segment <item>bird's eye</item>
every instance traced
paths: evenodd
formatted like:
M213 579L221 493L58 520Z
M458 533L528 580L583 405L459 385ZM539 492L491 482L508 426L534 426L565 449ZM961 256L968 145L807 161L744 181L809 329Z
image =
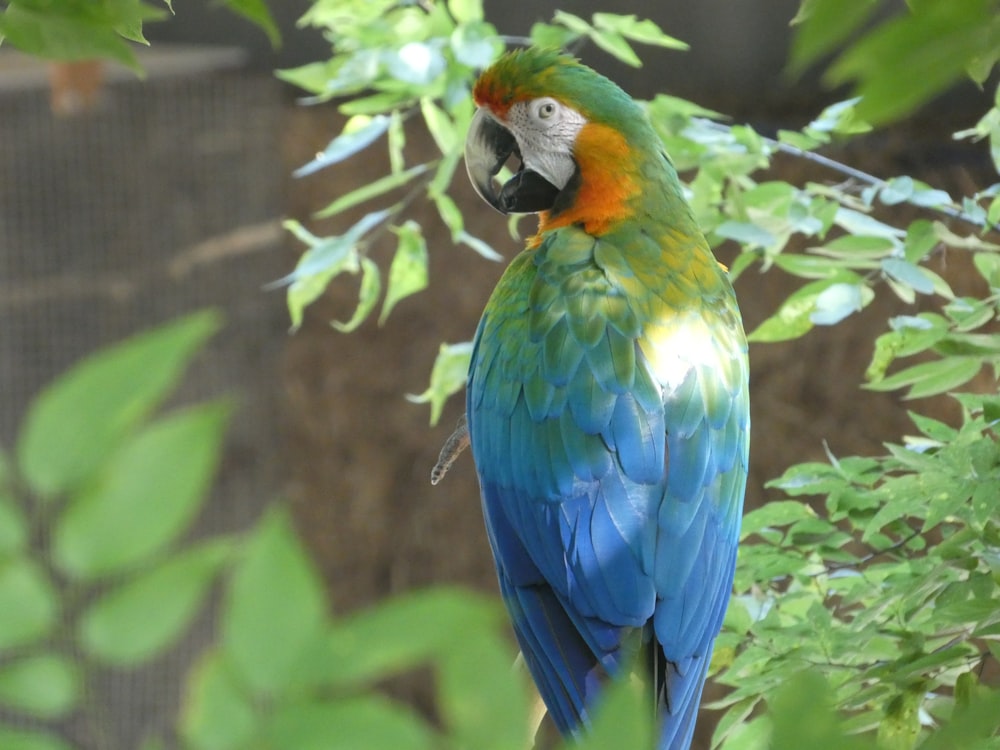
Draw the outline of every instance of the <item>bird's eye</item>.
M535 110L536 117L541 120L549 120L556 114L558 107L557 103L550 99L542 99L536 103Z

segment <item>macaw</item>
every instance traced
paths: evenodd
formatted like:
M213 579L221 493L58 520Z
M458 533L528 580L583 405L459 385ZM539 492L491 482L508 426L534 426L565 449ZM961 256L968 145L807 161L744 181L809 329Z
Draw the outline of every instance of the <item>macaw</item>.
M466 420L488 534L501 589L524 658L559 732L570 737L586 731L603 685L638 668L646 674L658 707L658 749L683 750L690 746L709 661L731 592L748 461L749 419L747 344L727 270L715 260L686 202L677 173L641 106L615 84L571 57L549 50L525 49L506 54L480 75L473 92L477 107L466 143L466 169L479 196L502 213L538 213L540 228L506 270L487 303L476 332L467 383ZM501 186L497 176L511 158L517 171Z

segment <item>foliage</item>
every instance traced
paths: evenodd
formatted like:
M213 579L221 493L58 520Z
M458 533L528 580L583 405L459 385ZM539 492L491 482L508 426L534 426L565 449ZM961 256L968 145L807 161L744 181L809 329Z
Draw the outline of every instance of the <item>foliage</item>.
M979 85L985 82L1000 56L1000 4L995 0L908 0L906 12L888 15L883 11L896 5L880 0L803 0L799 12L791 22L799 26L790 55L790 68L796 74L836 50L854 35L862 36L841 51L825 71L825 81L833 86L855 80L857 95L863 98L859 108L859 115L871 123L881 123L897 118L946 90L966 75ZM881 15L882 20L874 25L869 22Z
M149 45L143 33L143 23L165 19L174 12L170 0L155 4L137 0L0 0L0 43L5 42L28 54L55 60L82 60L94 58L115 60L141 74L141 67L135 55L133 43ZM273 44L277 45L281 39L274 21L263 0L224 0L223 4L233 12L251 21L267 33Z
M1000 459L996 430L1000 404L995 395L958 394L962 423L954 427L913 412L919 435L905 438L881 457L833 457L828 463L793 466L770 487L786 495L747 516L734 600L713 666L718 681L731 687L714 742L726 748L800 747L804 736L816 747L995 747L997 695L976 683L983 666L1000 655L996 642L1000 629L1000 524L995 501L1000 489ZM966 72L982 83L997 61L995 3L978 0L926 0L873 26L835 60L827 77L832 84L857 79L859 96L827 107L808 126L768 137L690 102L660 94L645 107L687 185L693 209L712 246L731 240L743 248L730 270L735 278L752 266L797 277L803 284L749 335L756 344L796 339L817 326L845 324L879 294L889 292L908 304L921 301L924 312L893 317L873 345L866 387L921 398L968 388L985 370L996 382L1000 342L995 330L1000 290L1000 248L986 230L1000 218L1000 182L961 199L906 175L883 180L827 159L815 152L910 111ZM342 134L301 175L350 157L387 135L391 173L336 200L320 214L328 217L371 200L391 206L370 212L342 236L316 240L290 278L289 303L294 322L339 271L364 272L354 327L375 307L381 287L365 281L379 272L366 252L386 224L421 230L405 217L412 203L423 196L433 202L456 242L473 243L448 192L471 111L468 86L474 72L510 41L568 45L585 39L631 65L639 61L628 41L680 46L646 21L598 13L590 22L563 12L532 29L530 40L496 37L474 2L439 3L421 10L369 3L355 25L346 24L322 1L306 20L325 28L335 46L332 59L282 74L321 101L345 97L338 109L350 118ZM796 73L839 47L879 10L875 1L806 0L800 9L791 68ZM424 400L437 420L444 399L462 388L467 344L444 345ZM755 177L779 155L808 159L851 179L841 184L811 183L801 186ZM945 250L969 254L987 293L956 292L930 265ZM438 145L440 158L411 167L404 159L403 121L420 115ZM1000 169L1000 93L992 110L958 137L989 140L994 166ZM338 266L313 264L310 252L331 242L338 246ZM887 217L889 208L906 203L924 214L902 226ZM826 713L781 687L801 676L808 699L828 702ZM418 76L402 73L395 61L410 55L425 62ZM477 55L467 54L461 40L475 38ZM759 711L772 699L790 710Z

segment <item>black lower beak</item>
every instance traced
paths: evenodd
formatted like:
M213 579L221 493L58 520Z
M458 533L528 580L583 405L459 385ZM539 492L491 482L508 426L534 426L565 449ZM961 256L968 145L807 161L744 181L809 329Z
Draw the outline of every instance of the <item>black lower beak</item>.
M498 192L495 178L512 155L520 156L517 143L512 134L484 110L480 109L473 118L466 141L465 152L467 170L472 184L481 198L502 213L534 213L551 209L560 190L535 171L522 167Z

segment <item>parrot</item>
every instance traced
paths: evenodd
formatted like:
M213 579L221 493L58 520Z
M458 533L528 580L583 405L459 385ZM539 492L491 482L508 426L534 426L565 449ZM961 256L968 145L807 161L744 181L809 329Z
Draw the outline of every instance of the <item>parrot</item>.
M684 750L690 746L712 652L731 593L748 466L750 418L747 341L729 274L713 255L688 204L678 174L642 106L610 80L564 52L531 47L505 53L479 75L472 92L476 107L465 143L466 170L477 195L503 214L538 214L538 230L506 268L488 300L475 333L466 384L465 435L476 468L484 518L502 597L524 660L555 726L567 738L585 735L607 684L640 673L655 707L657 750Z

